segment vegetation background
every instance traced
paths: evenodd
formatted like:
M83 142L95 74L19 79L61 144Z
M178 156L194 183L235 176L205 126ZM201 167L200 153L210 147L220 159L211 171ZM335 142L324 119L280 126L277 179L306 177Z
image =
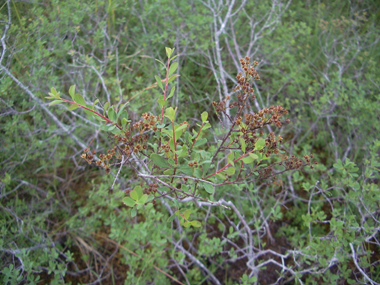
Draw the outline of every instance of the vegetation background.
M324 284L380 284L380 204L379 147L380 71L379 67L380 7L377 0L305 1L254 0L246 1L95 0L91 1L64 0L5 0L0 5L1 49L0 60L0 284ZM257 67L261 80L255 82L257 102L252 111L278 104L288 109L291 124L275 130L284 137L284 151L300 156L312 153L319 162L314 170L287 172L274 184L253 183L236 187L225 187L215 193L215 199L231 204L231 210L199 203L176 203L164 200L132 217L131 210L121 202L126 190L138 182L132 172L122 172L114 188L110 190L115 177L79 158L86 146L101 151L112 147L112 140L100 129L99 122L88 118L83 111L67 111L66 105L50 107L45 97L53 85L65 95L73 84L88 102L99 101L121 104L129 100L128 113L136 122L144 112L160 113L158 88L147 88L155 83L155 75L162 75L162 68L155 58L165 62L165 47L174 47L179 63L175 94L170 100L179 110L178 118L195 126L204 110L210 114L209 142L216 141L222 134L222 125L214 114L211 103L231 95L240 68L239 59L247 55L260 63ZM192 218L201 222L201 228L183 227L176 220L168 222L171 211L179 208L192 210Z

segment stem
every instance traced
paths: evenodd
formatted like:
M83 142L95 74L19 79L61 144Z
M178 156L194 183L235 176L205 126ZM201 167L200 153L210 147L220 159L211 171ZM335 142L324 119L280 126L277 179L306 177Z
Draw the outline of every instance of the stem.
M219 173L230 166L231 166L231 163L226 164L223 168L216 172L201 179L206 179L215 175ZM233 163L234 163L240 160L248 155L250 154L248 153L252 153L255 149L252 150L241 156L233 161Z
M177 143L176 145L175 132L174 121L172 121L173 138L174 146L174 153L175 161L175 165L177 165L177 155L176 153L177 149L176 147ZM175 166L173 174L175 175L176 173L176 168ZM174 177L172 177L171 182L172 183L173 183Z
M194 141L193 142L192 146L191 147L190 149L191 151L195 143L196 142L199 135L204 125L203 121L202 124L196 137Z
M188 219L187 220L183 214L179 212L180 215L188 222L189 222Z
M235 116L233 124L230 129L228 133L223 140L221 144L218 148L211 160L213 163L215 159L220 150L227 139L230 135L233 129L236 124L236 120L241 114L246 104L247 100L249 96L249 94L247 94L242 105L242 106L238 112Z
M79 106L79 107L87 110L94 113L95 114L105 120L109 123L114 124L118 129L122 130L122 126L121 128L117 123L115 123L99 113L89 108L79 104L75 102L70 101L62 98L59 98L59 100L65 101L65 102L73 104Z
M168 77L170 61L170 56L168 59L167 69L166 78L165 86L164 95L164 100L166 100L166 96L168 83ZM161 119L161 123L160 121L161 125L163 123L164 111L165 105L164 104L162 108Z
M173 138L174 146L175 162L176 165L177 163L177 156L176 152L177 150L176 145L177 145L176 143L175 134L174 121L172 121Z

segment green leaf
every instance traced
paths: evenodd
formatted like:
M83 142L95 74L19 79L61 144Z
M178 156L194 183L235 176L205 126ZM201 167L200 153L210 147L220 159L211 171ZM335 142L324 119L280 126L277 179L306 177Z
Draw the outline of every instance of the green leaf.
M75 94L74 99L75 102L83 106L87 105L86 104L84 98L79 94Z
M187 124L184 124L180 126L178 125L179 126L175 126L175 131L176 133L186 128L187 128Z
M249 156L255 160L257 160L259 158L256 154L252 153L249 153Z
M186 145L184 145L181 150L181 151L178 156L180 159L180 157L184 157L188 154L187 153L188 150Z
M122 127L124 128L128 122L129 121L125 118L123 118L122 121Z
M75 101L74 97L75 99L75 85L72 85L69 89L69 93L72 99Z
M96 104L99 102L99 99L96 99L92 106L92 109L94 109Z
M104 131L108 131L108 128L112 125L108 124L106 125L100 125L100 129Z
M171 138L173 134L172 131L170 131L166 129L163 129L161 130L163 134L164 133L168 135L168 137L170 137Z
M220 172L221 173L217 173L216 176L217 177L222 180L225 180L226 179L226 175L225 177L224 173Z
M163 87L163 85L161 80L156 74L155 78L158 85L162 90L164 90Z
M132 207L135 205L135 201L133 200L129 197L125 197L123 200L123 204L124 202L127 206Z
M197 141L194 145L194 147L200 146L206 143L207 141L207 139L205 138L201 138L203 139L197 140Z
M170 216L167 220L167 223L169 223L173 222L176 216L175 212L174 214Z
M265 140L263 138L259 138L255 145L255 150L260 150L264 148L265 144Z
M201 227L201 223L198 221L191 221L190 224L194 227Z
M171 64L169 69L168 76L169 76L175 72L178 67L178 62L175 62Z
M123 110L124 111L120 114L120 118L123 119L124 118L128 120L129 116L127 111Z
M171 138L169 142L170 149L174 152L175 150L175 146L173 138Z
M194 171L194 176L198 178L202 178L202 174L203 174L201 170L198 168L197 167Z
M170 121L174 122L177 109L178 108L172 109L174 108L170 107L166 109L165 112L165 116L169 118Z
M164 171L163 174L166 175L173 175L174 174L174 170L172 169L168 169Z
M249 157L245 157L241 160L246 164L249 164L253 162L254 160L252 157L248 156Z
M86 112L85 113L91 116L94 116L92 115L96 116L94 113L86 109L82 109ZM85 107L90 108L88 109L93 109L91 105L85 105Z
M136 190L132 190L130 193L130 197L134 200L137 201L139 199L138 194Z
M168 79L168 84L172 82L173 80L179 76L179 75L176 74L172 76Z
M228 154L227 159L227 163L230 163L233 167L234 165L234 152L232 152Z
M145 202L147 203L153 200L155 197L154 195L150 194L148 197L147 201ZM156 193L157 195L159 194L157 193Z
M166 168L171 168L170 164L162 157L157 154L154 153L150 155L151 160L152 158L153 163L159 167Z
M181 167L177 170L187 175L191 176L193 175L192 170L192 168L187 165Z
M238 139L240 140L241 148L243 152L244 154L246 150L246 145L245 140L241 137Z
M214 187L210 184L206 183L202 183L203 186L207 193L208 192L209 194L213 194L214 192Z
M166 105L166 100L160 99L157 100L157 101L160 105L162 107Z
M170 158L167 160L168 162L171 166L175 166L175 160L172 158Z
M170 61L173 61L175 58L179 56L180 55L175 55L174 57L170 58Z
M157 59L154 59L163 65L164 67L165 69L166 67L166 65L161 61Z
M117 118L116 119L120 117L121 114L124 109L124 108L130 103L128 102L123 105L122 106L119 110L117 114Z
M108 109L110 104L111 103L107 102L104 104L103 111L104 109L104 115L105 113Z
M106 121L102 118L96 115L94 117L99 121L104 122Z
M211 165L211 162L207 163L206 163L202 165L202 167L205 174L209 169Z
M159 191L168 192L170 191L170 188L165 186L163 186L156 189Z
M188 186L185 184L181 184L181 190L185 192L188 192L189 190Z
M117 121L116 120L116 114L114 109L113 108L112 106L108 111L108 118L113 122Z
M139 185L135 187L134 190L135 192L136 190L137 196L138 198L136 200L140 199L143 195L142 189L141 186L139 186Z
M205 123L206 122L208 117L208 113L206 111L201 114L202 122Z
M186 217L184 218L188 220L192 211L189 209L187 209L183 214L183 216Z
M165 47L167 57L170 58L173 52L174 52L174 48L172 49L168 47Z
M116 125L112 125L108 127L107 131L111 131L115 129L116 127Z
M139 204L145 204L148 198L148 195L146 194L142 195L141 198L136 202Z
M174 94L175 90L175 86L173 86L168 97L165 99L170 99Z
M65 101L59 100L55 100L51 102L50 101L49 106L51 106L62 103L63 102Z
M60 97L60 92L57 92L55 88L53 87L52 86L51 90L52 91L47 94L51 96L52 97L45 97L48 98L54 99L52 98L59 99Z
M135 217L137 213L136 208L133 208L131 211L131 217Z
M59 91L58 93L54 87L52 87L51 90L51 95L54 96L58 95L59 93Z
M121 135L124 133L119 129L115 129L111 131L112 134L117 135Z
M211 124L209 123L207 123L203 126L202 131L203 131L211 127Z
M224 170L224 172L228 175L233 175L235 172L235 168L234 167L230 167Z

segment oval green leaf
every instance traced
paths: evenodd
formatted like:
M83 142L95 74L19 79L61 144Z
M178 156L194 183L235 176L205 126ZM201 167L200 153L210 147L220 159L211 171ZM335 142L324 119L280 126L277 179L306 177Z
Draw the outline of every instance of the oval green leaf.
M130 207L133 207L135 205L135 201L133 200L129 197L125 197L123 200L123 203Z
M159 167L166 168L171 168L170 164L162 157L157 154L153 153L154 154L151 154L150 158L152 159L153 163Z

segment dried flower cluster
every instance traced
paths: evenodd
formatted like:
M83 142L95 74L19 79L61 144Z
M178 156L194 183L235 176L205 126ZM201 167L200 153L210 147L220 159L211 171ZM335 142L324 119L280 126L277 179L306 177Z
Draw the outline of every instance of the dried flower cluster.
M149 195L150 194L153 192L154 193L158 192L157 191L157 189L158 185L156 184L149 184L148 186L150 187L146 187L143 189L145 193Z
M116 147L115 147L110 150L107 151L108 154L107 155L101 154L99 154L99 161L98 159L95 163L94 160L94 155L96 154L96 150L92 150L92 151L88 148L84 149L84 153L81 156L81 158L85 159L90 165L93 165L94 164L101 167L108 173L111 171L109 162L115 154L115 151Z
M149 138L149 134L144 134L144 132L149 131L157 131L157 126L155 125L159 122L159 117L148 113L143 113L142 116L143 120L141 120L132 125L129 129L126 126L127 131L122 135L113 135L118 145L107 151L107 154L99 154L99 159L95 164L98 166L103 167L108 174L110 171L110 160L115 156L120 160L122 155L123 154L129 156L133 153L138 153L139 151L146 150L148 146L146 143ZM84 159L90 164L93 164L93 156L96 152L92 150L92 154L89 154L90 149L86 148L81 156ZM131 135L133 131L138 130L138 135ZM120 154L116 155L118 149Z

